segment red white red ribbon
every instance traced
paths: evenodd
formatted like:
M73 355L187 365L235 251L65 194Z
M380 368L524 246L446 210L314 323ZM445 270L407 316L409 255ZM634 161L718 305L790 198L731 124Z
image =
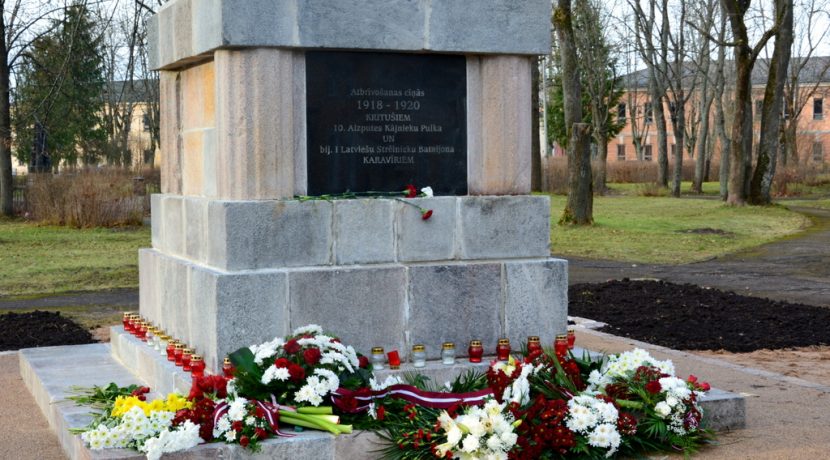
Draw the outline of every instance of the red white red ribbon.
M281 431L278 425L280 409L285 410L296 411L295 408L288 406L283 406L270 402L254 400L249 400L249 402L253 404L264 412L265 417L274 433L279 436L288 437L294 437L295 435ZM215 427L222 416L228 412L229 408L229 404L223 401L215 407L213 416L214 426Z
M493 395L491 388L465 393L453 393L424 391L410 385L399 384L390 386L385 389L375 391L366 389L356 390L348 390L341 387L332 394L332 401L341 410L351 413L365 411L375 399L389 397L401 399L425 407L439 409L447 409L457 404L470 405L478 405L483 404L485 400Z

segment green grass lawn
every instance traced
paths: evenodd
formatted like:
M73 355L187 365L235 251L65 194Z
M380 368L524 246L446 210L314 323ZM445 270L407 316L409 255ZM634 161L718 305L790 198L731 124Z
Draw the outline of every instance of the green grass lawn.
M551 199L551 242L553 255L617 260L641 263L666 263L677 264L703 260L766 243L797 232L811 224L806 217L781 207L726 207L718 200L684 199L656 197L594 197L594 213L595 225L591 227L557 226L566 201L566 197L554 195ZM722 231L724 234L713 234L710 230ZM695 229L711 233L692 233Z
M0 220L0 265L2 272L0 279L0 296L29 296L67 292L138 287L137 248L151 246L150 228L128 229L76 229L64 227L41 226L17 220Z
M785 200L779 201L779 204L786 206L795 206L810 207L824 209L830 209L830 199L821 199L817 200Z

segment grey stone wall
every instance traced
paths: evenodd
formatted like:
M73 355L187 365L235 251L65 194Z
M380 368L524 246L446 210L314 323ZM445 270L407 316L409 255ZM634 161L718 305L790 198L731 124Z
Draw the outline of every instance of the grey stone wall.
M175 195L153 196L153 248L139 252L141 314L203 353L209 367L216 369L224 356L238 348L265 341L308 323L321 324L367 355L373 345L400 351L404 357L413 344L424 343L431 358L438 358L442 341L455 341L461 355L470 339L481 339L492 353L498 338L509 337L517 350L529 335L540 335L547 344L567 327L567 262L549 257L549 197L543 196L439 197L415 199L411 202L435 211L431 219L423 221L417 209L394 200L378 199L331 201L222 201Z

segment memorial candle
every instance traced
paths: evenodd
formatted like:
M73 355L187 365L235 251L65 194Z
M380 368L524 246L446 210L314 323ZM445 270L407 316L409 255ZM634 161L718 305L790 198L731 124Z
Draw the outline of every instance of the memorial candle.
M441 356L442 360L442 364L447 365L451 365L455 364L455 344L452 342L444 342L442 345L442 351Z
M191 360L192 377L195 378L203 377L204 375L205 364L203 359L201 355L195 354L197 355L192 355Z
M507 361L510 357L510 339L499 339L499 343L496 346L496 358L500 361Z
M539 336L529 336L527 340L527 355L531 355L536 352L541 352L542 348Z
M182 351L182 366L184 371L189 372L192 370L191 365L191 360L193 352L193 349L189 348L184 348Z
M412 358L413 366L417 368L421 368L426 366L426 354L424 345L418 344L420 345L414 345L412 349Z
M401 362L399 354L396 349L387 353L388 361L390 369L399 369Z
M371 351L372 361L373 370L383 370L385 367L384 362L385 364L385 355L383 347L373 347Z
M132 333L132 329L131 318L132 312L123 312L122 323L125 331L131 333Z
M557 335L554 342L554 350L556 355L561 358L565 357L568 351L568 340L567 335L563 334L561 335Z
M229 379L234 377L234 373L235 369L229 357L225 357L223 363L223 368L222 366L223 374L224 376Z
M183 343L176 343L174 350L174 361L175 365L180 367L183 366L183 354L185 346Z
M471 340L468 350L469 361L473 363L478 363L482 362L483 350L482 344L480 340Z
M568 329L567 333L568 347L569 349L573 349L575 344L575 333L574 329Z
M173 339L167 341L166 352L168 361L173 362L175 361L175 349L177 341Z

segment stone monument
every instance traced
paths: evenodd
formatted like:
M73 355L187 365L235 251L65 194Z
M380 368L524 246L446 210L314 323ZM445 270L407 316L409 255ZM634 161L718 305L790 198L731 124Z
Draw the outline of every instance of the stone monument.
M530 196L531 133L531 68L534 56L549 52L549 0L244 0L172 0L150 20L152 65L161 71L162 194L152 196L152 248L140 251L140 314L202 353L210 369L217 369L226 353L282 335L300 325L317 322L366 354L375 345L406 354L414 343L425 344L430 358L438 358L442 341L454 341L462 351L471 339L480 339L491 354L499 337L509 337L517 349L529 335L538 335L548 344L566 328L567 262L550 257L550 209L548 196ZM434 189L436 197L407 200L434 213L425 221L416 208L392 199L298 200L299 196L402 190L407 184Z

